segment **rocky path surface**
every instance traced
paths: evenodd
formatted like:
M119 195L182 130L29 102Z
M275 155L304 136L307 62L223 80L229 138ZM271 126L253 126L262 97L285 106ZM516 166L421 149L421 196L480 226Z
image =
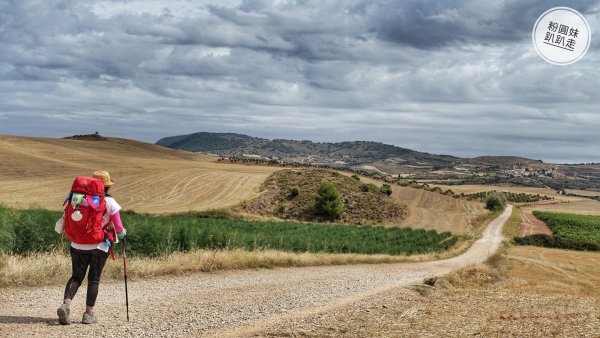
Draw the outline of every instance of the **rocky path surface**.
M496 251L502 240L502 227L513 209L509 206L502 215L490 223L479 240L466 252L453 258L437 261L418 263L290 268L263 270L231 271L133 281L129 283L130 322L125 321L124 286L120 283L102 283L95 310L100 322L92 325L79 324L85 305L85 283L71 305L71 317L74 323L68 327L59 325L56 318L56 308L60 305L63 291L61 287L25 288L0 289L0 336L37 336L41 337L88 336L134 336L157 337L208 336L243 336L252 335L264 328L283 320L298 318L353 302L388 290L421 282L428 276L442 275L470 264L481 263Z

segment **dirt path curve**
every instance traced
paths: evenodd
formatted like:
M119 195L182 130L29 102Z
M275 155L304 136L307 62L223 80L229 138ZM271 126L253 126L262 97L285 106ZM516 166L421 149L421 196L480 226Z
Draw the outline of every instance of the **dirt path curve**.
M45 337L84 336L134 336L157 337L208 336L245 336L283 320L287 320L334 308L399 286L421 283L426 276L441 275L470 264L480 263L496 251L502 240L502 226L513 210L510 205L502 215L490 223L479 240L464 254L445 260L419 263L292 268L283 268L268 270L233 271L136 281L129 283L130 323L125 322L124 289L121 283L103 283L95 310L101 322L93 325L79 324L84 307L85 297L85 284L80 290L71 307L71 317L75 324L68 326L59 326L56 317L56 309L62 298L62 287L0 289L0 336L34 336Z
M529 212L522 212L522 221L519 225L519 236L521 237L528 236L536 234L541 234L552 235L553 233L552 231L546 223L540 220L533 215Z

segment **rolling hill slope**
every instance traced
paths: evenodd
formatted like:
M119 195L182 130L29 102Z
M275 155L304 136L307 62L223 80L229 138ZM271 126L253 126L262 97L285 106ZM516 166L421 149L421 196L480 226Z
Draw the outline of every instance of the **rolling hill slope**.
M141 142L116 138L109 138L103 141L67 139L34 138L0 135L0 203L13 207L38 206L54 210L60 209L64 198L70 187L73 177L79 175L89 175L95 170L101 169L109 171L117 183L111 192L125 208L138 212L163 213L197 211L231 206L258 195L258 187L276 168L217 164L212 157L174 150Z
M100 140L35 138L0 135L0 204L18 208L36 206L59 211L75 175L89 175L95 170L101 169L109 171L117 183L111 192L125 209L145 213L173 213L235 207L268 195L268 190L261 194L260 187L272 174L282 168L273 166L254 166L216 162L215 157L166 148L159 146L131 140L116 138L108 138ZM392 196L379 202L372 202L381 197L355 201L348 205L349 213L354 207L359 213L347 220L353 224L365 216L365 221L393 226L433 229L461 234L469 231L473 218L483 212L481 204L456 200L447 196L410 188L402 188L394 185ZM301 185L304 193L311 194L308 188L312 181L316 187L322 176L312 174L319 171L305 169L308 181L293 183ZM250 212L255 214L279 217L278 213ZM364 177L365 182L382 183ZM296 215L291 218L305 219Z

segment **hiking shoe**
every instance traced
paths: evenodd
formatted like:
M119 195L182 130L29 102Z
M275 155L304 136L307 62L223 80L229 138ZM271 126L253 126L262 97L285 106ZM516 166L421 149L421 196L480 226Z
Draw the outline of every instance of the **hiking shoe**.
M81 323L84 324L89 324L96 323L97 321L97 317L92 313L84 312L83 317Z
M63 325L70 325L71 323L70 316L69 318L70 312L69 305L67 304L62 304L57 310L58 319L60 324Z

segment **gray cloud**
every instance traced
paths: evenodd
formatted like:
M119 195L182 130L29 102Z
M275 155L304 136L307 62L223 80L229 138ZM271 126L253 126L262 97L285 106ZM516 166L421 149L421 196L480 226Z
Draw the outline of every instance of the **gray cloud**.
M600 161L598 112L600 80L599 27L600 1L577 1L569 5L585 14L592 28L592 46L583 60L566 68L549 65L537 55L530 41L533 24L542 12L560 3L556 1L393 1L389 0L275 1L86 1L48 1L43 3L17 0L0 2L0 133L56 136L100 130L103 134L154 141L160 137L199 131L230 131L268 137L340 141L358 139L380 141L425 151L457 155L512 154L561 161Z
M380 14L374 17L373 29L381 37L400 44L426 49L474 43L484 45L503 44L529 40L533 24L540 15L547 10L554 7L565 6L564 1L554 0L545 0L523 1L513 0L500 2L471 0L460 1L412 0L403 2L402 6L397 6L395 0L386 0L374 4ZM574 9L587 14L596 13L598 9L598 2L591 0L568 3Z

